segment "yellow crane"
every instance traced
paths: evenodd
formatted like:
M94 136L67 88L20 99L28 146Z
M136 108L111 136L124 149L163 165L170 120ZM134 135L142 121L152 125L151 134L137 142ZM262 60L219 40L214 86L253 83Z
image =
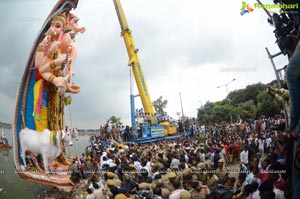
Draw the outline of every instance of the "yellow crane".
M113 0L115 8L121 28L121 36L123 37L129 58L128 64L132 69L135 79L137 86L144 110L144 112L150 116L150 124L155 126L154 110L146 82L140 61L137 53L138 51L135 46L132 35L132 32L129 27L123 10L121 5L120 0ZM175 134L174 128L170 128L170 123L168 122L164 122L160 124L165 127L165 129L162 133L163 135L166 134L166 135ZM156 129L155 131L151 130L151 136L154 132L154 134L161 134L160 130Z
M132 68L138 89L141 100L143 105L144 111L146 113L150 114L151 125L152 124L154 124L154 110L150 96L147 86L146 81L144 77L144 73L141 66L137 52L138 51L135 46L132 35L132 31L129 29L127 21L122 8L121 4L119 0L113 0L118 17L121 28L121 36L123 37L129 58L128 66L131 66Z

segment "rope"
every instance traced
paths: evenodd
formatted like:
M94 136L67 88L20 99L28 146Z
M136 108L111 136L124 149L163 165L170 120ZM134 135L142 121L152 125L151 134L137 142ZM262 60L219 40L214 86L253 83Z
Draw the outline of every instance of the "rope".
M76 144L74 142L74 147L76 156L78 156L77 149L76 148Z
M70 129L72 130L73 129L72 120L71 108L71 104L67 105L69 106L69 111L70 125ZM77 150L75 142L73 144L75 152L75 155L78 156Z
M71 129L73 129L72 123L71 110L71 104L69 104L69 111L70 125Z
M68 155L67 155L69 159L71 156L71 155L69 147L68 148Z

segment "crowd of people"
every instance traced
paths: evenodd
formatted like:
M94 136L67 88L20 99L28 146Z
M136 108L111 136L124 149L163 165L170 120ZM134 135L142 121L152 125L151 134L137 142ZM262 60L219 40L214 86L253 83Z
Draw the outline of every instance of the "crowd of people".
M75 183L83 179L87 180L87 199L96 198L102 198L117 199L128 198L201 199L214 199L218 198L227 199L231 198L252 199L277 199L292 198L293 190L293 156L289 154L293 140L285 130L285 119L283 114L269 118L262 116L256 120L249 120L236 123L228 123L224 122L208 125L203 132L201 128L196 126L192 137L181 136L181 138L174 140L166 140L147 144L139 145L129 142L122 143L115 140L113 134L103 142L101 133L91 137L90 144L80 158L74 158L73 163L73 171L72 178Z
M165 140L148 144L138 145L129 143L133 130L128 127L124 130L114 130L108 131L109 127L104 127L99 135L95 135L91 140L91 144L81 158L74 159L73 164L74 171L73 176L75 182L87 178L87 199L98 198L122 199L129 198L200 199L284 199L300 199L300 180L299 176L300 164L300 89L300 41L300 34L286 35L279 35L278 24L275 31L277 40L286 39L283 43L279 42L279 46L288 57L289 61L285 72L286 88L282 82L280 90L268 86L268 93L284 105L285 114L281 114L273 117L266 117L262 116L254 120L242 121L238 123L229 123L225 122L207 125L204 131L199 127L192 125L192 132L189 138L183 135L177 140ZM298 24L298 13L294 13L296 17L292 19ZM280 32L288 27L284 26ZM185 125L184 130L188 130ZM146 121L150 119L146 117Z
M286 69L286 84L282 84L280 90L269 86L267 92L277 100L281 101L284 106L285 113L271 117L261 116L257 119L242 121L235 123L222 122L208 125L203 129L193 124L178 126L179 131L191 131L188 138L185 133L177 140L166 140L140 145L133 144L129 142L134 131L128 126L119 128L106 126L102 128L101 132L91 138L91 143L81 158L74 159L73 164L74 171L72 177L75 182L82 179L87 179L87 199L100 198L118 199L135 198L192 199L295 199L300 198L300 180L299 176L300 164L300 106L299 77L300 33L294 39L295 48L289 52L289 63Z

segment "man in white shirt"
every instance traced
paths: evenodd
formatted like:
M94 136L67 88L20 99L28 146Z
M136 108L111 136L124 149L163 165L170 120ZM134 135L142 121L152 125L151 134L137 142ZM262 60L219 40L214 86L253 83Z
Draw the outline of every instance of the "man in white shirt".
M264 139L263 141L260 137L258 140L258 148L261 156L264 156Z
M93 187L94 189L93 193L95 197L95 199L102 199L103 197L102 189L100 189L99 185L97 183L93 183Z
M174 181L174 191L170 194L169 199L180 199L180 194L182 190L183 189L180 189L181 184L180 181L176 181L178 180Z
M172 159L170 165L170 167L173 167L175 165L180 166L181 163L180 162L173 154Z
M109 162L107 158L107 156L103 156L102 160L103 159L104 160L100 162L101 166L101 170L102 169L106 168L104 167L108 168L110 163Z
M247 165L248 163L248 149L246 146L245 148L240 154L240 159L241 163L243 163Z
M269 135L266 140L266 147L268 148L269 147L271 142L272 142L272 139Z
M142 165L141 164L138 160L137 156L135 154L133 157L134 165L138 172L140 172L142 168Z

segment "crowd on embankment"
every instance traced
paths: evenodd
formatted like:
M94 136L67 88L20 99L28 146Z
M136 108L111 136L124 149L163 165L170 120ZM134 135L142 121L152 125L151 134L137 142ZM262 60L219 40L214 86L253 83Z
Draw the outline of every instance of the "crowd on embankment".
M294 190L293 183L295 173L293 173L294 163L299 166L299 157L294 158L289 153L294 142L289 133L285 131L285 120L282 114L271 118L261 117L255 120L243 121L239 123L228 123L224 122L208 125L204 133L197 125L192 136L188 137L183 136L175 140L166 140L142 145L130 144L122 144L108 137L116 138L122 135L111 135L107 132L102 132L91 137L90 142L82 156L73 160L73 179L75 183L84 179L87 181L86 190L87 194L86 198L110 198L114 199L131 198L142 198L141 195L154 198L184 199L188 198L195 199L216 198L269 199L274 198L278 199L291 198ZM111 140L103 144L103 135L107 136L106 141Z

